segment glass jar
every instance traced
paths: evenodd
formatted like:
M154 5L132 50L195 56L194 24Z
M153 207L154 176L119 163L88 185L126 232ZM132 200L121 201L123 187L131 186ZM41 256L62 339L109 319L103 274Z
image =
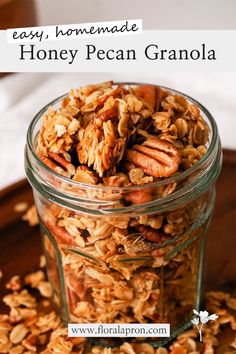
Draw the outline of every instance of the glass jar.
M220 171L222 162L221 148L216 124L212 116L202 105L191 98L176 91L168 89L170 91L184 96L186 100L197 105L210 129L210 133L207 154L196 164L182 173L154 183L140 186L122 187L99 186L79 183L58 174L43 164L36 154L37 138L43 117L48 107L44 107L33 120L28 131L25 155L25 166L28 179L32 186L41 228L44 251L46 256L48 274L53 290L53 299L64 322L85 323L170 323L171 337L166 340L152 340L154 346L162 345L188 327L191 323L193 309L200 310L203 268L204 241L215 201L215 182ZM48 104L54 108L58 108L63 96Z

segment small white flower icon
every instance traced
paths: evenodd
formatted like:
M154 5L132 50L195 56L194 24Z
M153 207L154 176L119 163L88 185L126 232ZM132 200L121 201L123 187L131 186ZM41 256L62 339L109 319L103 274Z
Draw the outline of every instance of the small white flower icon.
M199 318L195 318L191 321L194 325L198 325L199 323Z
M194 309L193 312L195 316L191 322L195 325L197 326L199 332L200 340L201 342L202 340L202 331L204 324L205 324L209 321L213 320L213 321L217 319L218 317L219 316L215 314L209 315L208 311L202 311L198 312L198 311Z

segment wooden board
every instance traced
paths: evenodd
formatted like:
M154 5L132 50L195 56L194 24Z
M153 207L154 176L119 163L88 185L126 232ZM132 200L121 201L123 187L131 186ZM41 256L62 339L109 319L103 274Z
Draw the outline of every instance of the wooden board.
M207 283L206 281L207 290L211 289L228 291L236 296L236 151L224 151L223 167L216 186L216 203L212 220L207 237L207 249L206 253L208 258L207 263Z
M229 292L236 296L236 151L230 151L224 151L224 159L223 168L217 183L217 199L212 222L207 237L207 259L206 290L221 290ZM19 202L25 201L32 205L33 199L31 188L25 179L11 186L0 192L0 231L1 235L0 240L0 268L4 274L3 281L0 282L0 293L2 297L5 293L4 284L12 275L18 274L22 275L38 267L39 256L42 252L38 227L30 228L27 223L21 220L21 213L14 212L14 205ZM221 344L216 353L223 353L229 349L227 343L229 343L231 338L231 331L227 331L221 335ZM4 311L4 305L0 302L0 311Z

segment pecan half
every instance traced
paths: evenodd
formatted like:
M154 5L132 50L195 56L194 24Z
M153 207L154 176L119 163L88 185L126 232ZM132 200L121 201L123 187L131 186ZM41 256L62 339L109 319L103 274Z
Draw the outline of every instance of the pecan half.
M48 152L48 157L44 155L39 155L41 161L51 169L57 173L63 176L71 178L70 177L75 174L75 167L68 161L56 153ZM55 163L56 161L58 164L58 165Z
M67 177L67 175L65 171L59 166L56 164L46 156L44 155L39 155L40 158L43 163L51 169L57 173L62 175L66 177Z
M104 95L103 97L99 99L97 107L97 109L99 109L103 107L105 103L108 99L110 97L116 98L117 97L122 93L126 93L127 91L124 87L120 86L117 87L117 88L112 91L108 94Z
M164 232L151 228L153 227L147 226L145 226L141 225L137 227L138 232L142 234L143 237L149 241L154 242L161 242L165 241L168 237L166 236Z
M132 163L142 168L146 174L150 175L154 177L168 177L172 175L177 172L180 161L180 154L178 150L170 143L162 140L158 138L149 138L141 145L135 145L130 149L126 150L125 158Z
M152 200L152 196L150 192L148 191L133 191L135 192L131 192L124 196L125 200L132 203L133 204L142 204L150 202Z
M103 122L105 122L109 120L117 117L118 102L116 100L115 103L111 108L101 111L98 112L96 117L99 119Z
M75 173L75 167L68 161L66 159L55 153L48 151L48 155L55 161L63 168L69 172L70 174L74 175Z
M143 99L144 101L150 105L153 110L155 109L156 102L155 101L156 99L155 86L151 85L141 85L143 86L139 86L134 90L136 97Z
M138 98L142 99L147 103L148 103L153 110L155 110L155 112L159 111L164 94L164 92L160 87L152 85L141 85L143 86L138 86L135 90L135 94Z
M72 290L81 300L84 300L85 295L86 291L86 289L85 285L83 281L83 279L79 279L75 277L72 273L68 273L67 275L66 273L66 281L67 285L71 291Z
M52 224L48 222L45 222L46 227L48 228L50 232L54 235L56 239L62 243L66 244L68 247L68 245L72 246L76 246L77 244L73 236L72 236L62 227L55 225Z

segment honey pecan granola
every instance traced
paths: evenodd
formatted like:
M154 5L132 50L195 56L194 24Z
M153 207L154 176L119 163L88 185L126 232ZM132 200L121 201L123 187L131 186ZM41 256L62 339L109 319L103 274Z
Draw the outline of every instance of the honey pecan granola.
M189 320L196 303L201 238L205 231L211 211L212 189L205 192L181 206L175 206L164 212L158 210L152 202L173 195L189 179L179 182L178 177L201 160L207 151L210 131L198 107L180 95L154 85L115 85L110 81L73 90L62 100L60 109L49 108L44 117L38 138L36 151L43 164L55 173L48 176L48 183L55 188L64 188L62 192L79 198L83 212L40 197L37 207L42 230L54 302L61 308L67 307L69 316L66 320L84 323L121 323L170 322L173 328ZM30 284L46 296L52 295L42 278L39 284ZM137 205L137 212L115 212ZM59 182L56 176L63 176L63 182ZM61 276L62 272L64 281L63 290ZM128 349L123 351L132 353L132 348ZM60 266L58 259L60 253Z

